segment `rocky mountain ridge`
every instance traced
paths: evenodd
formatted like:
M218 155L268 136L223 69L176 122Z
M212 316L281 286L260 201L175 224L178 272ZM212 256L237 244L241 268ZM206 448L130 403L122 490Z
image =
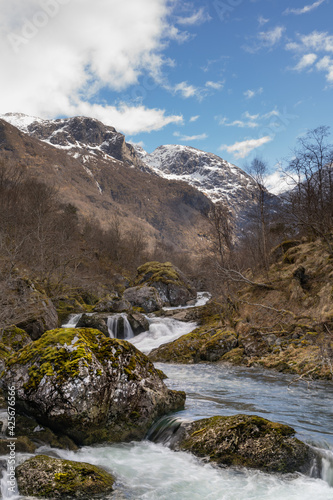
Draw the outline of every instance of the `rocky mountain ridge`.
M224 201L231 207L236 215L240 214L249 204L253 204L255 196L256 184L252 177L241 169L214 154L183 145L164 145L157 148L150 154L138 145L133 146L125 141L125 136L117 132L115 128L105 125L96 119L81 117L53 120L45 120L20 114L8 113L0 117L31 136L65 151L70 155L83 163L88 172L92 170L89 164L94 164L98 161L109 161L118 160L152 175L156 175L168 180L176 180L185 182L201 192L213 202Z

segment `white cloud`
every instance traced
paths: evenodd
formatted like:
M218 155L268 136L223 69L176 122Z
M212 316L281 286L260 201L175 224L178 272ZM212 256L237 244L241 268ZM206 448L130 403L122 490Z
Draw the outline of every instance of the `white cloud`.
M327 32L322 32L314 31L308 35L302 35L300 38L302 43L304 47L318 51L333 52L333 36L328 34Z
M259 25L262 26L269 22L269 19L262 17L264 16L259 16L258 21Z
M282 13L285 14L294 14L299 15L310 12L318 7L326 1L324 0L318 0L312 4L304 6L303 8L288 8Z
M316 65L317 69L321 71L326 71L327 74L326 77L329 83L333 83L333 59L328 56L324 56Z
M305 54L300 60L296 66L293 69L297 71L301 71L304 69L310 67L308 66L312 66L317 59L317 55L313 53L308 53L310 54Z
M174 134L173 135L178 138L182 142L191 142L201 140L208 138L208 135L205 133L201 133L203 134L189 136L187 135L183 135L178 132L174 132Z
M177 84L173 87L173 91L176 93L180 93L184 98L194 97L198 97L200 94L200 89L184 81Z
M257 139L251 139L245 140L241 142L237 142L230 146L226 145L221 145L219 149L222 151L226 151L233 154L235 158L239 159L248 156L250 152L259 147L271 141L273 137L267 136Z
M219 125L230 127L234 126L241 128L256 128L263 124L263 121L269 119L273 117L280 117L280 112L275 109L262 115L258 114L252 115L248 111L244 112L241 116L242 120L235 120L231 122L225 117L217 117ZM272 122L268 124L272 128L277 128L279 125Z
M309 68L313 69L314 68L320 71L324 71L326 74L326 79L330 85L333 83L333 62L331 56L326 53L333 54L333 36L325 32L314 31L307 35L298 35L298 42L290 42L286 45L286 49L295 53L299 60L295 67L292 69L299 71ZM318 62L313 66L316 61Z
M201 115L194 115L196 116L192 116L189 120L189 122L193 122L197 121L200 116Z
M236 126L234 127L245 128L255 128L259 126L259 123L256 122L251 119L249 121L239 120L235 120L231 122L228 122L228 118L224 117L219 120L219 125L223 125L229 127Z
M177 19L177 23L181 25L198 25L210 20L211 18L204 8L201 8L196 12L187 17L178 17Z
M205 84L206 87L209 88L216 90L221 90L223 87L223 83L221 82L207 81Z
M156 76L164 65L163 51L166 41L172 31L168 22L169 9L167 0L127 0L123 3L116 0L95 0L93 7L90 0L54 0L50 1L32 0L0 0L0 25L7 27L1 30L0 41L2 49L1 60L1 77L0 112L18 111L47 118L58 116L83 114L102 119L123 131L133 133L158 129L169 123L178 123L182 121L182 116L167 116L164 110L146 108L142 106L91 104L95 93L102 88L108 88L114 91L121 91L136 83L141 73Z
M250 89L244 92L243 95L248 99L250 99L254 97L263 93L263 89L261 86L259 89L255 90L250 90Z
M164 85L166 89L175 94L180 93L184 99L195 97L200 101L206 96L211 93L211 91L217 90L221 90L223 87L223 82L206 81L205 86L199 87L195 86L184 81L172 86L168 84Z
M180 115L173 115L171 116L165 115L165 111L160 109L149 109L142 105L134 107L121 104L117 107L113 106L105 106L84 102L80 102L73 109L72 115L76 114L93 117L101 121L107 125L114 126L118 129L126 134L136 134L142 132L149 132L154 130L158 130L171 123L182 124L184 118Z
M285 27L281 26L278 26L273 29L269 30L265 32L260 32L258 36L259 39L263 41L266 45L270 46L274 46L276 44L280 41L285 30Z

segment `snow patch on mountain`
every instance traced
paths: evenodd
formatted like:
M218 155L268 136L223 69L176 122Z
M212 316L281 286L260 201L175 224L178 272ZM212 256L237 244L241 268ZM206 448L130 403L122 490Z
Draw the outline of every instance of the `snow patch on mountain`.
M159 175L167 179L180 180L184 181L193 186L202 192L214 202L221 201L226 201L231 204L245 202L250 200L253 201L253 193L256 187L255 183L251 177L239 168L214 154L205 152L188 146L180 145L167 145L159 147L150 154L146 153L141 147L135 146L135 148L142 161L152 168Z

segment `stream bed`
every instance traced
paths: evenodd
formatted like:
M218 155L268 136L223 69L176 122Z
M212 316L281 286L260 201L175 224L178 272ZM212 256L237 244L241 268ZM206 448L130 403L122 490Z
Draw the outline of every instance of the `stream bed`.
M84 447L77 452L57 451L59 457L101 465L117 476L117 493L105 498L136 500L287 500L333 500L333 387L331 383L313 382L309 385L303 381L290 384L295 377L256 369L248 369L221 364L179 365L170 365L159 363L158 367L168 375L166 382L170 388L186 390L187 396L186 409L174 415L191 420L217 415L230 415L238 413L254 414L293 426L299 438L321 449L324 464L322 478L313 478L297 474L268 474L246 469L219 468L202 462L188 453L171 451L168 447L148 441L108 446Z

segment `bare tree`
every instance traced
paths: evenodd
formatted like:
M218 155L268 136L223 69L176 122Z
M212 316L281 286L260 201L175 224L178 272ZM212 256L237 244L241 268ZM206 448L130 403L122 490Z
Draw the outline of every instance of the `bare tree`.
M327 141L330 134L328 126L321 126L308 132L305 136L298 139L298 145L293 151L292 157L289 161L288 167L286 173L288 179L293 186L289 194L289 204L291 213L300 231L306 234L323 238L329 246L331 254L333 250L331 246L329 235L333 227L333 145Z
M208 215L208 219L210 224L213 247L214 254L218 256L218 260L223 267L229 262L233 244L232 242L233 238L233 225L231 212L228 206L221 201L213 205Z
M256 250L252 249L256 254L256 259L258 263L260 263L259 267L264 267L267 271L268 267L268 240L269 224L270 222L268 200L269 194L266 186L265 185L265 177L268 171L267 163L259 157L255 157L247 168L247 169L255 184L255 205L251 213L252 223L250 227L253 233Z

